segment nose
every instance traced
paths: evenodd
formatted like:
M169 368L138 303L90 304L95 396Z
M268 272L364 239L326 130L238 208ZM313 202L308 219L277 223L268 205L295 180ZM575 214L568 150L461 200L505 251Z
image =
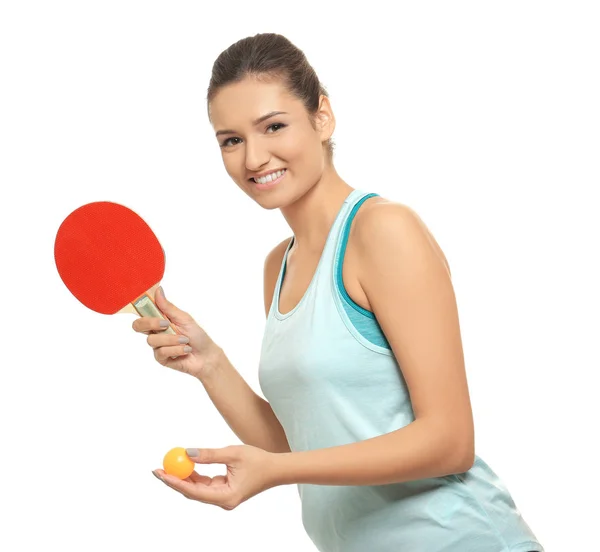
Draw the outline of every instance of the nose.
M265 147L261 147L258 141L253 141L247 140L245 149L246 153L245 163L247 170L254 172L258 171L269 162L270 156L269 152Z

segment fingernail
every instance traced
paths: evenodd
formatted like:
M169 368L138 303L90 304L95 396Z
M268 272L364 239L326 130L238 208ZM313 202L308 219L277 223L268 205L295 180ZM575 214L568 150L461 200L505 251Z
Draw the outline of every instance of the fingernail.
M189 457L197 457L199 454L199 449L195 448L188 448L187 447L186 452Z
M192 347L188 346L187 346L185 347L184 348L184 353L188 353L192 352Z
M152 471L152 474L158 479L162 481L162 480L158 474L156 472Z
M160 320L159 325L161 326L159 327L165 328L169 326L170 324L168 320Z
M163 286L160 286L157 291L164 297L162 298L166 298L164 291L162 287Z
M185 336L180 336L179 339L179 343L182 344L189 343L189 338Z

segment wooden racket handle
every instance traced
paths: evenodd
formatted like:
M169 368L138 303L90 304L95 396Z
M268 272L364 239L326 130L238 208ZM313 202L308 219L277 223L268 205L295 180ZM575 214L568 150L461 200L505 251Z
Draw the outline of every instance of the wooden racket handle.
M139 298L131 304L140 316L157 317L162 319L167 320L166 318L158 308L152 299L148 294L144 294ZM164 333L173 334L177 334L171 326L166 328Z

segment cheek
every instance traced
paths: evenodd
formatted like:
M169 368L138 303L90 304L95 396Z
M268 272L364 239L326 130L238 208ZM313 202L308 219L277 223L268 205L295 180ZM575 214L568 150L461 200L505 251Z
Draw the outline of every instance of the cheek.
M320 142L316 139L312 129L306 130L304 128L302 132L288 133L280 139L278 150L278 155L284 160L289 163L294 163L300 165L307 165L314 164L320 149Z
M243 154L238 151L225 154L222 154L222 159L224 167L229 177L237 183L244 180L245 171L244 170L244 165Z
M287 133L286 135L280 136L277 142L277 148L272 152L286 162L292 162L297 161L302 158L303 146L302 148L303 138L297 133Z
M233 166L230 160L224 157L223 156L223 161L224 167L228 175L232 180L236 181L237 179Z

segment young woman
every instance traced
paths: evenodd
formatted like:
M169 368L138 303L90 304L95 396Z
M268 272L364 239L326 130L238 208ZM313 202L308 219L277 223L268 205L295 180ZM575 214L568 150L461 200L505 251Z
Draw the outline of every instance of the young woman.
M515 552L544 551L501 482L474 450L474 430L455 298L448 264L440 247L418 215L410 207L352 187L337 174L332 157L335 120L327 93L303 53L280 34L261 34L235 42L216 59L208 92L208 111L228 174L240 189L265 209L280 209L294 235L273 248L264 264L264 296L267 319L258 376L266 401L256 394L233 367L223 351L189 315L169 302L160 289L155 300L167 319L140 317L132 326L146 335L158 363L200 379L216 408L244 444L218 449L187 449L195 463L226 463L227 475L212 478L195 473L183 482L156 469L155 476L188 498L230 509L275 485L298 484L304 527L319 551L366 552ZM170 322L181 335L164 334L164 326Z

